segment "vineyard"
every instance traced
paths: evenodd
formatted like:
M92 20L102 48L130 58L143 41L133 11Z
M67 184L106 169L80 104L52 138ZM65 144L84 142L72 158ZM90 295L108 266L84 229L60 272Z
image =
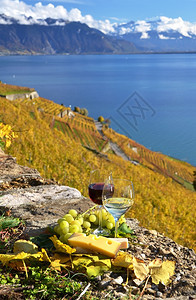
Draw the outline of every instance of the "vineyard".
M5 151L16 158L19 164L35 168L46 178L52 178L60 183L74 187L81 191L83 195L87 196L87 190L90 170L97 168L104 174L112 172L114 177L124 177L133 181L136 196L133 207L129 213L129 217L137 218L142 226L153 229L165 234L179 243L188 247L195 248L196 208L196 193L182 186L178 181L187 182L191 185L195 168L187 164L168 157L162 154L153 152L122 135L120 135L110 129L105 129L104 132L107 137L118 144L129 157L131 160L140 162L136 166L130 161L126 161L115 155L110 151L105 155L99 155L91 149L96 149L100 153L107 143L107 139L104 139L97 131L92 118L86 117L78 114L74 112L74 117L67 114L61 117L57 116L59 111L66 108L42 98L34 99L30 101L10 101L0 97L0 121L5 124L9 124L17 135L10 147ZM57 108L52 109L52 105Z
M26 87L21 87L13 85L7 85L6 83L2 83L0 80L0 95L4 96L10 94L17 94L28 93L34 91L34 89Z
M162 154L163 153L154 152L139 144L125 136L117 133L111 129L105 129L104 134L111 140L120 146L120 147L130 158L132 160L136 161L150 169L165 175L166 177L170 177L175 181L193 190L193 185L192 187L193 179L193 173L195 169L194 167L187 163L167 156Z

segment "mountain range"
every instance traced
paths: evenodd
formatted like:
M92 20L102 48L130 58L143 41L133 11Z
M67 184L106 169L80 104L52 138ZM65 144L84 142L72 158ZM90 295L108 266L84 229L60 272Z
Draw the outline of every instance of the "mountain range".
M25 21L22 22L6 15L0 13L0 55L11 54L115 54L138 53L144 53L185 52L196 52L196 26L188 22L184 22L181 18L171 19L165 17L161 17L155 20L130 22L121 24L113 23L111 31L106 34L100 30L89 26L84 23L72 21L71 22L61 19L55 19L51 18L34 20L32 17L25 17Z
M0 53L5 54L90 54L117 54L137 52L136 47L130 41L106 35L100 31L79 22L67 22L62 25L56 25L57 20L49 19L44 20L43 24L34 24L30 25L20 24L15 20L9 18L10 24L0 24ZM1 19L6 19L6 16L1 15ZM58 20L59 24L62 20Z
M164 17L159 17L161 18L151 21L141 21L133 22L133 21L115 26L115 32L112 34L117 37L134 43L137 48L142 52L196 52L196 26L188 22L184 22L181 18L173 19L168 18Z

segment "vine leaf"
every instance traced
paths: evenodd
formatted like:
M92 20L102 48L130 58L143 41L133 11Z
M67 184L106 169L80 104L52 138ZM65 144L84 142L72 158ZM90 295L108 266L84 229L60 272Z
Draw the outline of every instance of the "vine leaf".
M74 268L75 268L79 271L81 271L87 274L90 278L95 277L102 274L107 271L111 269L111 260L108 258L103 258L99 256L95 255L75 255L72 257L72 261Z
M162 262L161 266L157 267L152 266L152 261L150 266L149 266L151 278L152 278L152 282L156 284L160 284L158 283L161 282L165 285L168 285L170 282L170 277L174 275L175 266L175 262L173 261L167 261L169 260Z
M133 257L133 268L135 276L142 281L145 280L149 273L149 267L144 263L145 262L137 258Z
M50 238L52 241L54 245L54 246L58 252L67 253L67 254L71 254L77 251L76 250L75 248L72 248L68 245L61 242L56 236L55 234L52 238L51 236Z
M121 267L133 269L133 256L130 254L129 253L120 251L117 255L115 259L112 259L112 264L117 267Z

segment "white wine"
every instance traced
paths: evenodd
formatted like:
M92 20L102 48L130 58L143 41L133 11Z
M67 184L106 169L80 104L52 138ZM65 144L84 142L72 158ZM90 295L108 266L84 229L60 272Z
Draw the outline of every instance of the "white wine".
M133 203L134 202L130 199L126 198L110 198L105 201L104 206L107 210L114 218L114 219L118 219L129 210Z

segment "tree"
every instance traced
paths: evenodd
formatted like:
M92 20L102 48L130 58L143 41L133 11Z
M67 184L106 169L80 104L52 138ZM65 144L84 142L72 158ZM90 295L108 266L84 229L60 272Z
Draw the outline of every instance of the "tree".
M88 116L88 110L85 108L81 108L80 111L81 114L85 116Z
M193 176L194 174L193 186L196 191L196 171L194 171Z
M104 117L103 116L99 116L98 118L98 122L99 122L103 123L104 121Z

